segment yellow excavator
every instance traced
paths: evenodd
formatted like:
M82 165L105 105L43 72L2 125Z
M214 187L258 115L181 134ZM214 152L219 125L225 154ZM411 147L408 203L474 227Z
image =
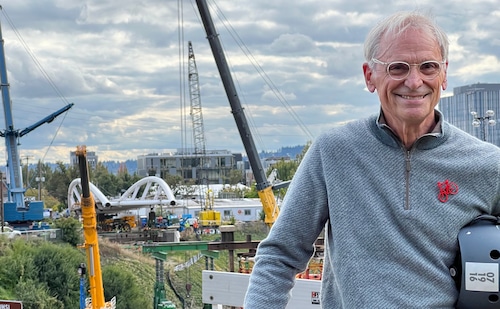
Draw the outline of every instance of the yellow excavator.
M114 296L110 302L105 302L104 292L100 260L100 254L98 240L96 212L95 207L95 202L92 194L90 190L88 168L86 150L86 146L77 146L76 155L78 159L80 173L82 193L81 194L81 207L83 224L84 240L83 248L85 248L87 259L87 271L90 289L89 288L90 299L86 304L86 309L116 309L116 300Z

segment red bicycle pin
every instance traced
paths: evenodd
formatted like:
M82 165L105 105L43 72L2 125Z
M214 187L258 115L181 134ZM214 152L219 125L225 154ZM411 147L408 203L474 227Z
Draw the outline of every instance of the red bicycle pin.
M448 180L443 181L445 182L438 182L437 185L439 190L438 197L439 201L443 202L443 203L448 201L449 195L454 195L458 193L458 185L455 183Z

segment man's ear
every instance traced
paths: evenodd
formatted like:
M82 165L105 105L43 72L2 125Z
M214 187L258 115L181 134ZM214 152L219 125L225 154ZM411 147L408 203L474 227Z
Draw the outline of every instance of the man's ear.
M448 62L445 63L445 68L444 75L445 73L444 79L442 85L442 89L443 91L446 90L447 86L447 74Z
M366 61L363 65L363 71L366 85L368 90L373 93L376 89L375 85L373 84L371 79L372 77L372 70L367 62Z

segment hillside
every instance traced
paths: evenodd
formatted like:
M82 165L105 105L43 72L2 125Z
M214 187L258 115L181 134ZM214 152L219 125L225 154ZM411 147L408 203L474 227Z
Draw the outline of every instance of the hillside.
M179 271L174 271L175 266L186 263L191 259L199 256L199 251L170 252L164 265L166 273L170 274L171 286L168 282L168 275L165 275L165 285L168 299L174 302L178 308L182 308L182 301L186 301L186 308L203 309L202 296L202 270L206 268L205 259L202 257L189 267ZM101 253L103 265L109 263L116 264L128 269L133 269L137 274L137 278L147 295L153 295L155 276L155 260L146 254L142 254L142 249L140 246L115 244L104 240L101 246ZM246 239L246 235L252 235L252 240L262 240L267 234L267 226L261 222L238 225L234 237L236 241L241 241ZM214 259L214 266L215 270L224 271L229 271L229 256L227 251L221 251L218 259ZM210 241L218 240L220 235L203 235L201 240ZM237 252L244 252L248 250L240 250L235 253L235 269L238 269L238 262L236 258ZM189 240L194 240L194 235L188 235ZM191 289L188 294L186 287L189 285Z
M62 242L56 243L34 238L27 240L23 238L11 239L0 237L0 299L21 300L25 309L34 309L47 308L54 309L77 308L80 296L79 279L77 272L78 265L86 261L84 250ZM106 301L116 296L118 309L136 308L153 309L153 300L156 277L155 260L148 254L143 254L141 246L133 244L116 244L104 238L99 238L99 242L103 282ZM167 298L176 304L178 309L183 308L182 303L185 302L186 308L203 309L202 296L202 272L205 268L205 259L199 255L199 251L186 251L169 254L164 265L165 273L164 279ZM234 235L235 240L244 240L247 234L252 235L252 239L259 240L266 236L267 228L262 222L240 225ZM213 261L215 270L225 271L229 269L227 252L221 251L219 257ZM180 271L174 271L175 266L188 262L193 258L199 258L191 265ZM221 236L217 235L203 235L202 240L213 241ZM184 235L192 241L194 235ZM235 269L239 268L236 260ZM189 292L186 287L191 287Z

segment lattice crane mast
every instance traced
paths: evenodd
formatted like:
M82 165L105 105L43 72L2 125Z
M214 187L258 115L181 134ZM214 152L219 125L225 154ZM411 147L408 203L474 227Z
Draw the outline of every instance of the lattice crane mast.
M200 226L219 226L221 222L220 212L213 210L213 197L208 187L208 173L203 173L205 167L209 167L209 163L207 159L206 152L204 128L199 81L198 72L194 53L191 41L188 41L188 76L190 93L191 108L190 113L192 120L193 127L194 153L198 160L197 176L200 188L204 188L204 180L206 180L206 196L204 200L203 210L199 214ZM200 196L202 195L204 190L200 190Z
M204 127L200 94L198 72L196 64L195 57L191 41L188 41L188 70L189 90L191 105L190 113L192 120L193 127L194 149L195 154L202 155L200 156L205 157L206 153L205 142Z

